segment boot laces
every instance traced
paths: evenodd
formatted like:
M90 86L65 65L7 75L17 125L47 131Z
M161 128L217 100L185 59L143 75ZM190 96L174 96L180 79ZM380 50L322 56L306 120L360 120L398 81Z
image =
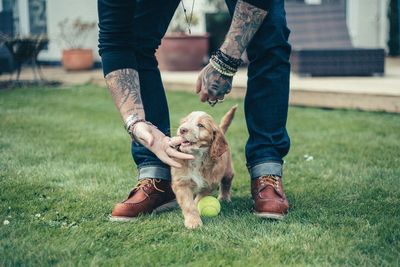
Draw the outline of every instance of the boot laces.
M132 192L135 192L141 189L146 195L147 197L148 195L148 193L144 189L148 188L152 186L158 191L161 192L165 192L165 191L161 189L156 186L156 183L158 183L162 180L160 179L156 179L148 178L146 179L140 180L134 188L133 188Z
M276 175L265 175L260 178L260 185L263 187L265 187L269 185L273 187L275 191L277 191L280 195L279 185L280 177Z

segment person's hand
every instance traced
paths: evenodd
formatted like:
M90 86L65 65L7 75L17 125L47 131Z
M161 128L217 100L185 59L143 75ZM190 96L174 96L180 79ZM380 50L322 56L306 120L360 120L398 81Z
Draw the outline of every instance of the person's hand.
M200 101L203 102L208 101L212 106L216 104L219 100L223 100L225 95L231 91L232 87L232 81L233 77L227 76L222 74L215 70L210 63L203 68L199 75L196 86L196 93L199 94Z
M178 168L182 167L181 164L174 160L173 158L184 160L189 160L194 159L193 155L183 153L173 149L184 141L182 137L176 137L170 138L167 136L154 126L148 124L144 122L139 122L134 125L133 134L137 140L144 146L154 153L159 159L170 166Z

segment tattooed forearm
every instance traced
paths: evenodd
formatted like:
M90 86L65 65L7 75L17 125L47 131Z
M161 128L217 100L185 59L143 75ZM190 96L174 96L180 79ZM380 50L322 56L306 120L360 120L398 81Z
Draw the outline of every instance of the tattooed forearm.
M107 74L106 78L106 82L115 104L124 120L130 115L135 114L139 117L144 119L145 115L141 98L139 76L137 71L133 69L120 69Z
M258 29L262 23L268 12L245 2L241 0L238 0L235 9L231 25L226 37L225 41L221 47L221 51L235 58L240 58L242 54L248 45L255 33Z

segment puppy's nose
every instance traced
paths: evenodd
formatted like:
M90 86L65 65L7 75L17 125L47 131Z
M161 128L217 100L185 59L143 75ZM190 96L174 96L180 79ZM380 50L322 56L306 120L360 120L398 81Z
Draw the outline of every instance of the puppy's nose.
M179 131L181 135L182 133L182 135L188 132L188 129L184 127L181 127Z

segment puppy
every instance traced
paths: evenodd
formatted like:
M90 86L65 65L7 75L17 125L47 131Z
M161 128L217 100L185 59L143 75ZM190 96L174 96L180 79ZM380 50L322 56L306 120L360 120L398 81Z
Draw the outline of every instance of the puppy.
M203 225L197 207L197 202L203 197L212 193L213 190L220 186L219 199L230 202L230 190L234 172L232 164L231 154L226 140L224 134L232 121L237 107L237 105L229 110L222 119L219 127L214 121L212 117L205 112L197 111L190 113L187 117L183 118L177 131L177 135L183 137L185 141L178 147L180 151L194 155L196 159L187 161L180 161L182 168L172 168L172 188L176 196L177 201L182 210L185 227L189 229L193 229Z

